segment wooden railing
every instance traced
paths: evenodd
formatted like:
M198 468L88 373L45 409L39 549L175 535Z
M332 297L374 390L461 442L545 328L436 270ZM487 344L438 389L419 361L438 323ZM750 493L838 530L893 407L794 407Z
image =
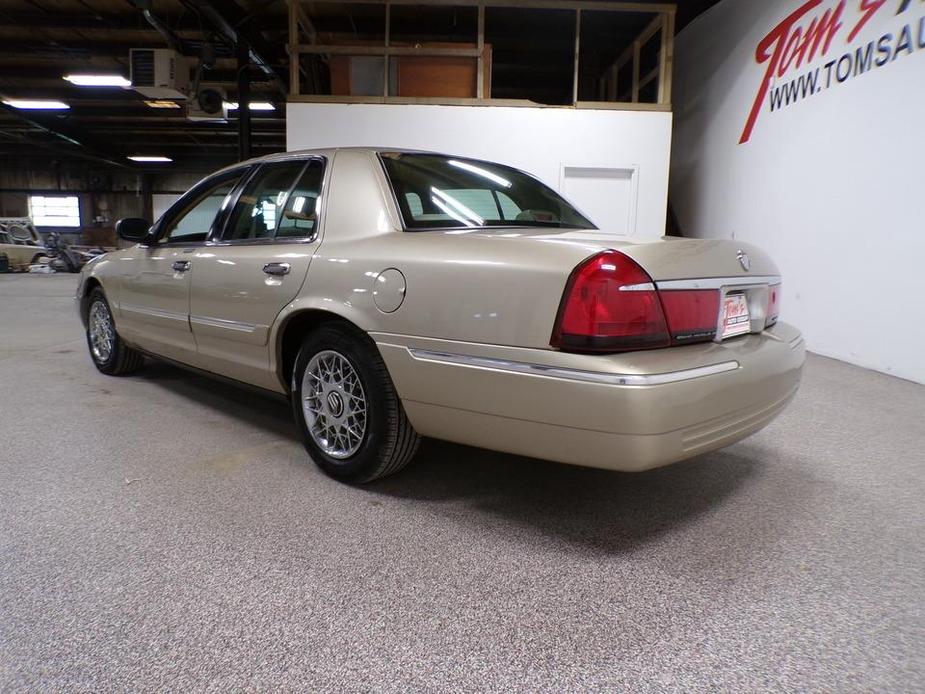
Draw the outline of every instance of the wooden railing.
M290 101L305 102L392 103L423 103L467 105L537 106L533 101L517 99L494 99L485 92L485 8L506 8L548 10L570 10L575 12L574 53L571 106L578 108L612 108L638 110L670 110L675 5L631 2L596 2L584 0L340 0L340 4L384 5L383 45L329 44L319 43L319 33L306 8L313 4L304 0L288 0L289 11ZM580 50L582 12L649 13L654 15L652 20L598 80L596 100L579 100ZM423 97L403 97L392 94L390 84L390 60L407 56L471 58L476 61L475 97L471 98ZM393 45L391 34L391 8L398 5L460 7L477 7L477 37L474 45L456 47L417 45ZM379 56L383 57L382 96L360 96L325 94L306 94L302 92L302 55L329 56ZM657 65L641 74L642 54L651 41L658 39ZM640 94L652 83L656 84L655 99L641 102Z

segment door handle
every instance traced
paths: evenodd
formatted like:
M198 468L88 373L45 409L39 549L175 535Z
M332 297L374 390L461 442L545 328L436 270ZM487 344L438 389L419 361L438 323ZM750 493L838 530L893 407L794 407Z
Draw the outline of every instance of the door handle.
M173 262L172 267L174 271L179 272L184 272L190 269L190 261L186 260L179 260Z
M290 263L281 263L275 262L266 264L263 268L263 272L269 275L280 276L288 274L291 268Z

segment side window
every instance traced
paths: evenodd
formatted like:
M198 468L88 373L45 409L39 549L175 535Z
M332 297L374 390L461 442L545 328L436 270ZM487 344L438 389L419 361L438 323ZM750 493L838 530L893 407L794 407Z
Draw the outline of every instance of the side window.
M467 217L472 212L485 221L500 220L501 214L491 190L483 189L451 189L442 191L446 202L453 208L463 211Z
M212 185L207 187L169 222L164 234L161 238L161 242L204 242L212 226L214 219L223 206L227 197L242 176L243 172L234 172L217 181Z
M276 238L296 238L313 237L316 233L318 206L318 199L320 195L324 169L324 165L321 160L313 159L308 164L290 194L283 209L276 233Z
M506 194L500 191L494 191L495 196L502 211L504 220L516 220L521 211L520 207Z
M272 239L276 233L277 224L280 220L280 213L286 206L293 183L305 165L305 161L292 161L265 165L248 185L238 198L222 240L249 240Z
M409 210L412 216L416 218L424 214L423 206L419 195L414 192L407 192L405 196Z

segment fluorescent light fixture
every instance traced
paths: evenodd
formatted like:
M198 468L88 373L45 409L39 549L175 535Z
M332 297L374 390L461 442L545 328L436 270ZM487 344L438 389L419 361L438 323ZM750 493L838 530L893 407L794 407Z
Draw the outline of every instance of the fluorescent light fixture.
M468 171L507 188L511 187L511 182L504 178L479 166L451 159L448 163L457 168Z
M40 100L18 99L4 99L3 103L14 108L25 110L65 110L71 107L67 104L58 100Z
M167 99L159 99L157 100L144 100L144 103L151 108L172 109L180 109L181 105L175 101Z
M64 76L64 80L68 81L77 86L102 87L131 87L131 81L120 75L116 74L70 74Z
M172 158L164 156L149 156L138 155L134 156L130 156L127 158L135 162L148 163L158 163L173 162Z
M272 103L264 101L249 102L249 110L254 111L274 111L275 107ZM223 102L224 107L229 110L233 110L238 109L238 102Z

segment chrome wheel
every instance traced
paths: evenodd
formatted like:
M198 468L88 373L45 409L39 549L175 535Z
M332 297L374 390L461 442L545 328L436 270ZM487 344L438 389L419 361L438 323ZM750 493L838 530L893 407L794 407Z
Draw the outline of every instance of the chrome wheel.
M309 433L316 445L326 454L337 459L346 459L358 451L365 436L367 421L367 402L359 376L346 357L333 350L324 350L315 354L306 366L302 379L302 409Z
M91 349L93 356L97 362L104 363L108 361L112 353L114 340L114 331L110 313L106 305L101 301L96 301L91 306L88 318L88 331Z

